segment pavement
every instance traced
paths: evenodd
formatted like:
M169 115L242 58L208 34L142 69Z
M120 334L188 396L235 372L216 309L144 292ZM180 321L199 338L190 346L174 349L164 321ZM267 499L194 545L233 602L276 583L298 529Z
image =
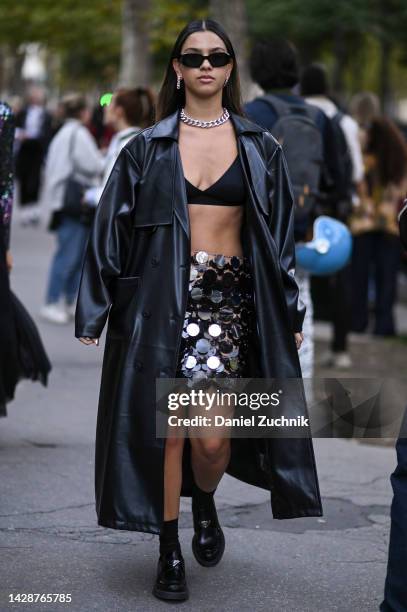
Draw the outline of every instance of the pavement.
M49 262L54 246L54 237L42 227L20 227L14 217L12 233L13 268L11 286L35 319L53 366L48 387L25 380L18 385L15 400L8 407L8 417L0 420L0 612L5 610L139 612L167 610L169 606L150 595L156 572L158 537L148 534L113 530L97 527L93 491L93 458L98 390L104 345L87 347L74 338L73 325L57 326L40 321L38 314L44 295ZM381 602L386 568L391 494L389 478L396 461L393 442L317 438L314 443L324 509L323 518L276 520L272 518L269 493L225 476L215 495L226 539L226 553L216 569L198 566L191 552L192 523L188 499L182 499L180 534L190 592L189 602L171 605L173 610L226 611L276 611L280 612L377 611ZM351 337L351 351L356 365L351 376L391 376L406 363L407 344L405 336L391 341L365 336ZM10 593L71 593L71 603L10 603ZM327 346L328 325L317 324L316 354L320 355ZM407 308L400 303L396 314L403 334L407 334ZM317 376L336 376L336 372L318 369Z

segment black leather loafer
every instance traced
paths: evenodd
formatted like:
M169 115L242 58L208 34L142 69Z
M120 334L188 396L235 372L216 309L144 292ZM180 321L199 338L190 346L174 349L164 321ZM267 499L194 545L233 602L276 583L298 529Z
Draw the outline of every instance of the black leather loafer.
M213 498L209 509L200 506L192 497L192 507L194 530L195 532L192 541L192 551L197 561L203 566L208 567L217 565L221 559L223 555L225 547L225 540L224 535L218 520L215 504Z
M157 578L153 589L153 593L157 598L165 600L175 600L180 601L188 599L189 594L186 582L185 573L185 566L183 557L179 549L160 555L157 568Z

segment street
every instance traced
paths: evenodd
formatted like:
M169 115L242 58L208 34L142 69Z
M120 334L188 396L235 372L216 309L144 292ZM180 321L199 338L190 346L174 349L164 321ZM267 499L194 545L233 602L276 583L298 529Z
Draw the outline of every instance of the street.
M93 458L98 390L104 342L98 347L82 345L74 336L73 325L57 326L41 321L38 314L44 295L49 262L54 246L54 237L42 227L21 228L14 219L11 246L14 262L11 278L12 288L36 321L53 367L48 388L25 380L19 384L15 400L8 405L8 417L0 420L0 576L0 610L53 610L120 612L163 610L168 606L151 595L158 556L158 537L149 534L105 529L96 525L93 484ZM225 476L215 497L226 539L226 550L222 561L215 569L198 566L191 552L192 522L189 499L182 499L180 534L190 592L189 602L173 605L173 609L193 610L307 612L348 611L368 612L377 610L382 599L387 556L391 491L389 477L395 466L395 452L392 444L362 443L357 440L315 439L315 449L325 517L278 521L272 519L269 493ZM405 339L381 340L362 337L351 345L352 357L358 362L353 374L365 376L395 376L395 367L406 363L407 345ZM71 593L72 603L10 603L10 593ZM326 326L320 324L316 354L326 347ZM405 306L396 309L401 331L406 332Z

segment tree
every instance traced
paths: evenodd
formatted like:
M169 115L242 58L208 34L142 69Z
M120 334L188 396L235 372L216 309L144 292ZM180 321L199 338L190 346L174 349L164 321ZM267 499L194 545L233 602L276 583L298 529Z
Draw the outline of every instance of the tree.
M339 97L344 93L347 73L352 70L357 72L359 89L369 87L379 92L384 109L388 108L392 93L392 71L395 65L396 49L405 48L405 33L407 29L407 3L403 0L342 0L336 3L329 0L273 0L247 0L250 33L252 38L261 35L284 36L294 41L299 47L304 64L323 57L330 63L334 91ZM380 52L380 61L365 52L371 50L373 40L379 44ZM371 68L363 63L375 61L375 78L366 83L366 74Z
M85 4L79 0L36 0L32 2L28 0L0 0L0 39L3 45L7 45L8 53L18 56L19 45L29 42L38 42L43 44L50 52L59 56L61 68L61 83L64 87L87 88L90 82L97 82L104 86L111 81L112 75L117 75L120 47L120 16L121 0L87 0Z
M124 86L149 85L152 77L152 59L150 45L150 23L149 23L151 8L151 4L150 0L123 0L122 15L122 30L121 63L119 81L119 85Z
M228 34L232 42L236 55L238 64L243 96L244 98L248 97L252 83L249 72L248 63L249 44L248 37L248 29L246 9L246 4L245 0L210 0L209 5L209 10L210 16L221 24Z

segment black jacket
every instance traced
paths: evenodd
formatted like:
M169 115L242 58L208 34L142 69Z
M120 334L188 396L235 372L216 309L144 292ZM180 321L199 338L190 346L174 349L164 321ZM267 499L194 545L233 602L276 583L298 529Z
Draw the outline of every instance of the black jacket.
M155 436L155 378L173 378L175 374L188 291L190 250L190 229L185 186L178 146L179 112L174 113L138 134L122 149L99 203L86 250L76 310L75 336L99 337L108 318L108 323L100 392L96 441L96 499L99 524L107 527L159 533L163 519L163 478L164 440ZM233 113L231 117L236 134L248 192L241 237L244 252L251 261L256 305L257 339L251 348L251 372L252 377L301 378L301 370L293 332L301 330L305 312L294 276L295 262L292 195L282 149L268 131ZM294 439L232 439L232 457L226 472L244 481L270 490L273 517L321 516L322 511L311 437ZM184 455L182 495L191 495L190 445L187 438ZM308 415L303 390L292 407L296 415Z

